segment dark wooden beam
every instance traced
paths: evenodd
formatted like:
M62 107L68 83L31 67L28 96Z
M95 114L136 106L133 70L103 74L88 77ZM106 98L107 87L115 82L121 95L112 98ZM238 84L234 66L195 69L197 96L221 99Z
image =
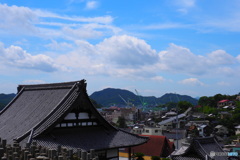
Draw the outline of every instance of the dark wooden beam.
M128 152L128 160L131 160L131 147L129 147Z

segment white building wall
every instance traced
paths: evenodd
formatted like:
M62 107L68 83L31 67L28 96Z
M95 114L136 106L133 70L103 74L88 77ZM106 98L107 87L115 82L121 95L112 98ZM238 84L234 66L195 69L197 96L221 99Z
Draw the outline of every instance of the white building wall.
M238 134L240 134L240 128L236 128L238 129L235 131L236 136Z
M162 135L162 129L161 128L157 128L153 127L154 128L149 128L145 127L142 133L144 135Z

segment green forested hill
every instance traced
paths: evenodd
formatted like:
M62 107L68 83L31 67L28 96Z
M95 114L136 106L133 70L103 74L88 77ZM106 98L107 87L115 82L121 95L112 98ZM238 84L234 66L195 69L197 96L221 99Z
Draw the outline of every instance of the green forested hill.
M2 110L16 95L17 94L2 94L4 93L0 94L0 110Z
M198 101L196 98L192 98L191 96L185 95L181 95L173 93L168 93L162 96L163 97L158 98L158 102L162 102L160 103L163 104L170 102L174 102L185 101L189 102L194 105L197 105Z
M137 98L135 94L127 90L119 89L108 88L101 91L94 92L91 96L90 94L90 98L94 100L99 104L101 104L103 106L110 106L114 104L120 104L125 105L124 101L121 98L121 97L127 101L128 102L140 103Z
M198 100L189 96L170 93L166 94L161 97L157 98L153 96L142 96L134 94L134 93L127 90L119 89L108 88L100 91L94 92L94 93L90 95L90 98L94 100L98 103L105 107L110 106L114 104L126 105L127 104L123 101L125 100L127 103L129 102L134 104L135 106L140 105L144 103L144 104L152 106L161 104L165 104L169 102L176 102L183 101L187 101L195 105L197 104Z

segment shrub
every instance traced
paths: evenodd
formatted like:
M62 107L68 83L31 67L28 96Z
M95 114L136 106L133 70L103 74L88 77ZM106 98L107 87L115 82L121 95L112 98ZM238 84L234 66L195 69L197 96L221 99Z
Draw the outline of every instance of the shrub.
M144 158L144 153L135 153L134 156L136 159L137 160L144 160L143 156Z
M151 156L151 160L160 160L160 157L158 156Z

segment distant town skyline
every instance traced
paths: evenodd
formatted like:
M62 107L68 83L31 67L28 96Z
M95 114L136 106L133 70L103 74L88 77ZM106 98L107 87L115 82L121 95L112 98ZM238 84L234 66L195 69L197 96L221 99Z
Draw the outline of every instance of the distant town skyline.
M214 0L210 1L190 0L154 0L150 1L124 0L109 1L103 0L57 0L48 1L44 0L28 1L0 0L0 7L0 93L17 93L16 88L20 84L53 83L86 79L88 94L107 88L114 88L125 89L133 92L136 88L141 95L160 97L166 93L175 93L194 97L213 96L218 93L230 95L239 94L240 82L240 4L238 0Z

